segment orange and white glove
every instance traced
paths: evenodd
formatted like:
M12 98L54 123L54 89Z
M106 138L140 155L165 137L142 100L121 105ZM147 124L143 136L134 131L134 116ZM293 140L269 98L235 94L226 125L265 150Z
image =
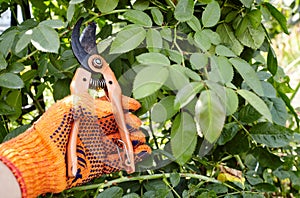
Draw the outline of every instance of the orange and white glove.
M16 178L21 189L22 197L26 197L31 198L47 192L58 193L66 189L74 186L81 185L101 175L124 169L123 164L122 155L126 150L120 140L120 135L112 111L111 103L105 98L92 99L92 102L84 102L91 99L87 93L79 96L69 96L59 101L50 107L33 126L19 136L0 145L0 160L9 168ZM139 109L140 105L136 100L122 95L123 108L126 112L125 117L133 147L135 162L141 161L143 158L151 153L150 147L146 144L145 136L139 129L141 120L129 112ZM74 120L80 120L76 151L77 155L77 165L78 169L75 177L69 177L67 171L67 152L69 136ZM78 106L78 97L81 105ZM74 107L76 102L77 108Z

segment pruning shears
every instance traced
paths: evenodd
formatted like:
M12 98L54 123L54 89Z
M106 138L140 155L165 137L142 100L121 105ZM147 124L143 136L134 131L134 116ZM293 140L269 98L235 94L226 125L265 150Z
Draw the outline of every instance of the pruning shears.
M80 28L84 19L80 18L74 27L71 39L71 45L74 54L81 66L77 69L70 86L71 92L74 95L86 92L90 89L104 89L106 95L112 106L112 111L120 133L121 141L124 145L125 152L123 152L123 156L121 156L124 162L124 168L129 174L135 171L133 148L129 135L129 132L126 126L124 112L122 105L122 91L114 74L109 65L104 58L99 55L96 44L96 24L93 22L86 27L80 37ZM68 171L68 177L75 177L77 172L77 160L76 149L79 125L80 124L78 120L74 120L70 135L67 151ZM98 79L93 79L92 74L102 74L102 77Z

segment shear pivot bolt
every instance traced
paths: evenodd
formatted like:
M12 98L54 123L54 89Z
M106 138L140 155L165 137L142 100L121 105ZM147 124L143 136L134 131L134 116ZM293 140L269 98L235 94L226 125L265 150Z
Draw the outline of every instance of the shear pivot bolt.
M100 69L102 67L102 63L101 59L97 58L96 58L94 59L93 60L93 66L96 68Z

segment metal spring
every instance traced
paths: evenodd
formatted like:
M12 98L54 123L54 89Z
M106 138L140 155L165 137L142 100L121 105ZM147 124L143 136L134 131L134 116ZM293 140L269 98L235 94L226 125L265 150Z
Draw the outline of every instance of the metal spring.
M106 88L106 84L105 79L95 79L91 78L89 85L90 88L92 89L96 89L96 90L100 89L104 89Z

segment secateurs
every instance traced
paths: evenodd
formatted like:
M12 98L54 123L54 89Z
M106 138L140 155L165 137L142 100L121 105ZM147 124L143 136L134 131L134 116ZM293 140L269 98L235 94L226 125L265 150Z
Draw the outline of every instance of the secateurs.
M114 115L115 121L118 127L121 139L125 152L120 156L124 161L125 170L129 173L135 172L133 148L129 135L129 132L126 126L124 113L122 105L122 94L121 89L113 72L104 58L99 55L97 50L95 34L96 28L96 23L90 23L84 30L80 39L80 27L83 21L82 17L75 25L72 33L71 42L72 49L74 54L81 66L81 67L77 69L71 84L71 94L74 95L86 92L90 89L97 89L101 88L105 90L105 94L112 105L112 111ZM78 134L79 122L75 119L71 131L67 150L68 170L68 177L75 177L77 170L77 166L76 145ZM92 74L102 74L102 78L98 79L93 79Z

